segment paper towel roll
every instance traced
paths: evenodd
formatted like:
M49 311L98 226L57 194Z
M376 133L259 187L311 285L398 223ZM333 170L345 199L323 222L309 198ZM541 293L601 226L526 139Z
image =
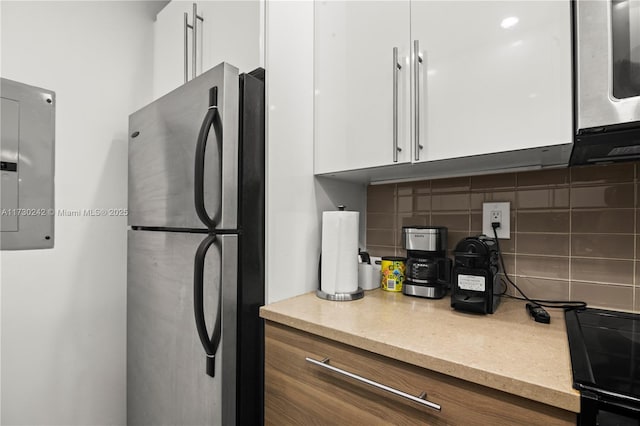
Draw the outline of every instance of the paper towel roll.
M341 211L323 211L322 230L321 291L330 294L356 292L358 285L358 246L359 212Z

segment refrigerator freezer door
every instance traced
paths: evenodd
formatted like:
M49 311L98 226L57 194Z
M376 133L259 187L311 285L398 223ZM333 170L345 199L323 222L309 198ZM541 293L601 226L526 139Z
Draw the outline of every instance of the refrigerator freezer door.
M127 377L127 419L129 425L218 425L235 423L236 311L237 235L222 235L207 251L204 275L204 307L207 329L212 332L215 320L220 286L223 282L222 340L216 355L215 378L205 374L206 357L194 324L193 273L195 251L206 236L194 233L138 231L128 232Z
M210 93L212 88L217 87L217 100L221 131L220 141L213 128L205 132L208 137L204 158L204 200L207 213L213 219L214 227L221 229L237 229L238 159L238 132L239 96L238 69L228 64L222 63L191 81L131 115L129 121L129 213L128 222L129 226L202 229L207 227L196 214L194 191L194 183L196 148L199 132L211 104Z

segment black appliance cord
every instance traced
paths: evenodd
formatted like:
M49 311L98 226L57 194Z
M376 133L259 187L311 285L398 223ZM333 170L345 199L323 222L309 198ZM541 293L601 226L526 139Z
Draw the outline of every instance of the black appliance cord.
M588 303L581 301L548 300L542 299L531 299L513 282L507 273L496 230L501 225L498 223L492 223L492 226L499 258L505 278L523 297L514 296L506 294L507 287L505 283L505 289L499 296L521 300L525 300L546 308L553 308L569 310L576 309L585 309Z

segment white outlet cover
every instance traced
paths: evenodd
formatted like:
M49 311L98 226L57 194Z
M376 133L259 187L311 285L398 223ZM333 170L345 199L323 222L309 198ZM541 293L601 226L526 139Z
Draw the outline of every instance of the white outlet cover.
M490 211L501 211L502 215L502 220L501 227L497 228L497 234L499 239L510 239L510 202L485 202L483 205L483 215L482 219L483 227L483 234L492 238L495 236L491 225L490 216Z

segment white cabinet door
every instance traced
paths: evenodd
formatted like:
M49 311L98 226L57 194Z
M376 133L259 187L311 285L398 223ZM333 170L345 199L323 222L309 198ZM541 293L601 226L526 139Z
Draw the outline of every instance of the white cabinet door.
M193 11L193 1L173 0L164 7L157 15L154 27L154 66L153 70L154 98L157 98L185 83L185 30L184 13L187 13L187 22L191 26ZM188 28L186 49L187 59L187 67L188 79L192 78L192 30ZM199 74L201 70L201 64L197 64L196 70ZM201 28L203 23L198 22Z
M260 0L231 0L227 1L211 0L199 0L198 5L198 12L205 21L201 23L202 33L202 70L205 71L224 61L236 66L242 72L247 72L263 66L263 39L264 29L262 8L264 3Z
M411 1L411 40L418 40L422 62L419 67L418 107L420 152L418 161L429 161L567 143L572 141L571 49L570 1Z
M315 151L314 161L316 174L394 164L394 151L397 152L397 163L409 162L409 68L408 64L410 11L408 1L315 1ZM393 117L394 69L393 55L394 48L398 48L400 68L398 72L398 147L403 151L395 151Z
M154 27L154 94L156 99L185 83L185 69L188 80L193 79L193 28L187 28L186 33L187 40L185 45L185 23L184 14L187 13L187 26L193 26L193 5L196 4L198 14L203 20L196 20L196 55L195 70L198 75L224 61L236 66L243 72L252 70L263 65L263 0L230 1L202 0L196 2L188 0L172 0L158 13Z

